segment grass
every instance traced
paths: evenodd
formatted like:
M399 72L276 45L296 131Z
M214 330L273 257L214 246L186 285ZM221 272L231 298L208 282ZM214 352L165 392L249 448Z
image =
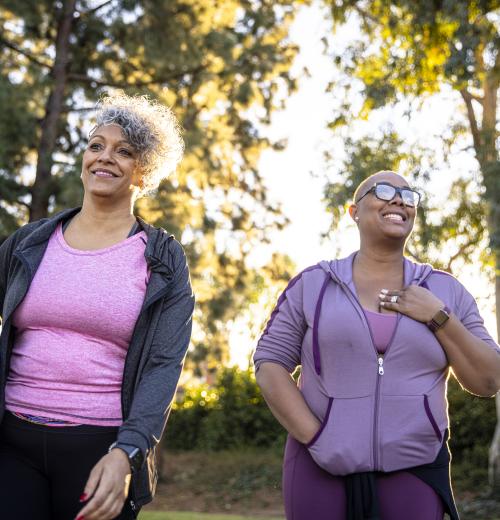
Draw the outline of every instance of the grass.
M215 452L166 452L163 465L164 471L164 479L159 485L154 502L145 507L139 516L139 520L283 520L281 489L281 455L275 450L267 450L263 449ZM452 468L454 486L457 491L458 506L463 520L500 520L500 506L498 502L488 501L480 494L486 490L487 478L485 466L455 461ZM201 513L192 511L210 511L211 513Z
M282 509L281 484L281 455L271 450L241 450L222 452L167 452L164 457L163 472L164 477L158 488L154 502L144 510L153 512L166 511L203 511L222 514L215 519L234 520L230 515L243 515L248 519L250 515L261 520L265 517L280 517ZM190 513L196 516L186 517L213 520L214 518L195 513ZM179 520L185 519L180 515Z
M281 518L275 517L261 517L263 516L256 517L218 514L194 513L188 512L151 512L144 512L139 515L139 520L282 520Z

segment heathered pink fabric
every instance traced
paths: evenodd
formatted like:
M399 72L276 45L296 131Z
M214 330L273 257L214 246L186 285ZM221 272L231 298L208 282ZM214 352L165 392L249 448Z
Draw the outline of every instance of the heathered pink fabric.
M384 354L393 335L397 321L397 314L383 314L368 310L369 309L364 309L372 334L373 339L376 348L379 354Z
M93 425L119 426L122 422L121 403L121 387L124 364L130 340L145 296L148 272L144 256L146 235L142 231L113 246L95 251L82 251L71 248L65 241L60 225L50 238L46 251L25 298L13 315L13 323L17 330L6 389L6 408L11 411Z

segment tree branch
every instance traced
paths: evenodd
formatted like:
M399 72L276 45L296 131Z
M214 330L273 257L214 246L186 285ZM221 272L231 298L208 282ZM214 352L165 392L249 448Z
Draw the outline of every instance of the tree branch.
M86 11L81 11L80 14L81 16L85 16L90 15L95 13L107 5L113 2L113 0L108 0L93 8Z
M60 112L65 114L72 113L82 113L91 111L95 110L95 106L90 106L88 107L74 107L76 108L68 107L65 108Z
M51 70L53 65L42 61L28 52L20 48L15 44L0 36L0 43L14 51L26 57L30 61L36 64L41 67Z
M479 240L475 237L468 240L464 245L460 246L456 253L451 256L445 268L446 271L452 273L452 263L460 257L464 256L466 252L470 247L478 244Z
M166 75L166 76L145 81L129 82L122 82L106 81L93 78L85 74L71 73L68 74L68 80L72 81L88 83L93 83L100 86L105 86L125 89L131 87L139 87L160 84L173 80L181 78L186 75L195 74L202 71L205 67L202 65L186 70L177 72L171 75Z
M353 6L354 10L364 19L368 19L372 22L377 23L381 22L377 18L370 13L363 9L356 3Z
M473 96L468 92L466 88L462 88L464 89L460 89L460 93L465 103L466 107L475 149L477 154L479 154L481 147L481 142L480 131L478 126L476 117L472 103Z
M472 100L476 101L477 102L482 106L484 101L484 98L480 96L470 93L469 93Z

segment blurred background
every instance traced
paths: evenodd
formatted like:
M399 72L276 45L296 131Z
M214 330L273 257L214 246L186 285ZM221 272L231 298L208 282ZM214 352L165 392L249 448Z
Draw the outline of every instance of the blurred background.
M81 202L80 163L97 98L113 88L148 95L172 107L185 131L186 155L179 168L155 193L138 201L137 214L175 234L187 250L197 302L193 338L174 409L164 439L162 482L151 511L189 511L185 514L143 512L143 519L235 518L221 513L282 518L280 461L285 434L267 410L255 383L250 362L254 346L281 291L296 272L319 261L345 255L358 248L355 228L345 213L355 187L362 179L380 169L395 169L425 195L407 255L455 274L476 298L490 333L497 338L500 308L500 167L499 154L500 0L424 0L420 1L352 0L0 0L0 242L23 224ZM466 395L450 377L449 390L455 492L465 519L500 519L500 430L496 430L495 401Z

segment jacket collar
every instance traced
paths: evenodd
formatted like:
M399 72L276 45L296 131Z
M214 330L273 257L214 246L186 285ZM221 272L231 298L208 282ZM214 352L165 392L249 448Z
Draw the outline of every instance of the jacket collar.
M357 251L347 257L340 259L329 261L322 261L319 264L325 272L330 273L333 279L339 283L343 283L350 286L353 284L353 264ZM421 285L433 271L432 265L428 264L417 263L410 260L406 257L403 257L404 267L404 282L405 286L412 284L417 285Z
M67 218L74 216L81 208L72 208L61 212L47 219L43 219L35 229L20 241L14 252L15 255L21 257L25 265L29 272L29 278L32 279L37 269L41 262L47 246L48 240L57 227L59 223Z
M77 214L81 208L73 208L62 211L51 217L42 220L39 225L30 233L26 237L20 241L16 249L24 254L30 249L41 244L45 244L57 227L60 222Z
M145 254L145 258L150 271L150 276L144 302L143 309L149 306L166 292L173 279L174 269L173 258L170 249L169 244L175 237L163 229L152 226L139 217L137 217L138 222L147 236Z

